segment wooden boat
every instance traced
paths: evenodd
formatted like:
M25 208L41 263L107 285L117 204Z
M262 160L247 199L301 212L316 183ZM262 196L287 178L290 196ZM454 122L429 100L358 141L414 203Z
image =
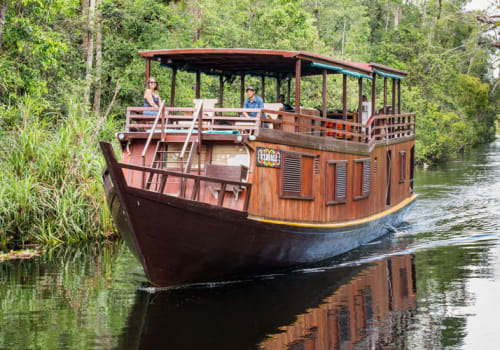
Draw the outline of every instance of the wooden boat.
M344 253L379 237L387 232L387 227L399 224L417 197L413 194L415 114L400 112L400 82L409 73L378 64L352 63L304 52L243 49L179 49L138 52L146 61L146 82L150 75L150 64L155 61L172 70L170 106L163 104L158 108L128 107L124 132L116 133L122 149L122 161L117 161L110 144L100 143L108 167L103 174L108 204L121 235L143 266L147 277L154 285L163 286L238 278L243 275L260 274L283 270L299 265L310 264ZM290 104L291 82L294 81L294 111L286 112L265 103L263 109L223 108L224 82L240 79L240 107L244 101L245 79L249 75L262 77L260 95L266 103L265 83L271 79L279 96L282 82L286 82L287 99ZM383 106L378 114L372 112L364 123L360 114L347 109L347 77L354 77L358 84L358 111L363 111L363 80L371 80L371 111L375 111L375 80L383 79ZM177 70L195 74L195 107L179 107L174 103ZM322 109L301 107L301 81L306 76L308 80L322 79ZM342 113L327 110L327 79L329 74L342 74ZM201 74L219 76L219 95L217 109L200 98ZM392 81L392 105L387 105L388 81ZM255 117L242 117L243 112L256 113ZM156 116L144 115L147 110L156 110Z

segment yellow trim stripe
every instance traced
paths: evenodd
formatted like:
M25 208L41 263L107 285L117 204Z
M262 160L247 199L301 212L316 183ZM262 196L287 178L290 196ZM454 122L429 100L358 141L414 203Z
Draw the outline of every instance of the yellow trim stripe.
M415 200L419 196L415 193L413 196L406 199L401 202L393 207L381 212L362 219L358 219L346 222L339 223L325 224L318 224L295 222L284 221L270 220L264 219L249 215L248 218L252 220L268 223L291 226L307 227L322 228L339 228L357 225L367 223L376 220L400 210Z

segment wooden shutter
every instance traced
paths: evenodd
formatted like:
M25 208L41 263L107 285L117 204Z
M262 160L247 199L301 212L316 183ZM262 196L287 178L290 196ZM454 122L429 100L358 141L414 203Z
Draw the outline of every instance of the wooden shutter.
M400 151L400 183L401 183L405 182L406 178L406 152L404 151Z
M369 196L371 184L370 185L371 177L371 159L356 159L354 166L354 183L355 181L354 188L354 200L357 200L366 198Z
M364 196L368 196L370 192L370 188L371 170L371 159L367 159L363 161L363 169L362 188L362 192Z
M280 198L314 200L314 187L315 155L303 154L295 152L288 152L284 151L282 154L281 181L280 188Z
M283 196L300 196L301 190L301 156L296 154L288 153L283 152L283 161L282 182L281 180L282 188L282 192L281 190Z
M337 170L335 176L335 200L338 202L345 202L346 200L346 196L347 192L346 188L347 174L347 161L343 161L338 163L336 169Z
M326 184L326 205L339 204L346 202L347 192L347 161L327 161L327 165Z

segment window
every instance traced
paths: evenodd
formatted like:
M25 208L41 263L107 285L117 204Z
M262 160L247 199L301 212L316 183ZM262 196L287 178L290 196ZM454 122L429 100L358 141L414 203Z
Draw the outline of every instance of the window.
M400 183L404 183L406 179L406 152L404 151L400 151Z
M315 155L304 154L295 152L282 152L282 160L280 188L280 198L295 199L314 200L314 185Z
M347 170L347 161L343 160L344 161L327 161L326 188L326 205L341 204L346 202L346 198L347 190L346 192Z
M354 162L354 184L355 182L354 191L354 200L364 199L368 197L370 192L371 165L371 159L356 159Z
M411 149L410 154L410 192L413 192L414 182L414 177L415 159L415 152L414 145Z

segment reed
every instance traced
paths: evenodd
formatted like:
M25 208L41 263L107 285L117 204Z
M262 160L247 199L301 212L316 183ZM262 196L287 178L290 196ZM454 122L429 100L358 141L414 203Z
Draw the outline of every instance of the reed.
M4 250L30 243L57 244L106 239L115 234L110 214L105 202L101 177L104 161L97 146L98 140L113 140L113 131L118 129L117 122L111 119L104 120L98 131L97 126L101 124L98 116L92 114L84 115L82 106L76 97L67 97L65 115L58 115L47 118L32 110L29 103L19 107L19 123L8 132L4 131L1 142L3 150L0 154L0 247Z

